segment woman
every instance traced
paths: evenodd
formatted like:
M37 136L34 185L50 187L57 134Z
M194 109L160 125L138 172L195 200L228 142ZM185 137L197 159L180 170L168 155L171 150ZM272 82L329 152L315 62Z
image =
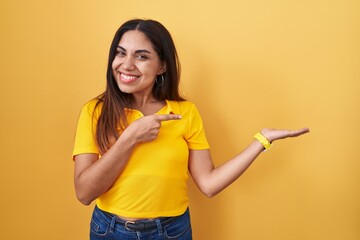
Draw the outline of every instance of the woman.
M80 117L77 130L73 155L75 162L74 178L77 197L83 204L88 205L96 198L96 204L91 223L90 239L174 239L185 240L192 239L186 184L189 172L199 188L205 195L212 197L232 183L248 168L258 155L274 141L279 139L298 136L307 132L307 128L294 131L264 129L256 135L254 141L241 153L221 166L214 169L200 115L195 105L179 96L178 87L180 74L177 54L172 38L163 25L156 21L135 19L124 23L115 34L110 50L107 73L107 87L103 94L84 105Z

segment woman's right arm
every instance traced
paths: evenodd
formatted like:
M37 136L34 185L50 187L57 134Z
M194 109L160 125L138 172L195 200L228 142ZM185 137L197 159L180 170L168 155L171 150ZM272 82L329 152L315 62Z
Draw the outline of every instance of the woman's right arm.
M74 156L75 164L74 179L76 194L79 201L86 205L88 205L95 199L108 190L120 175L131 155L133 150L138 143L152 141L158 136L162 121L177 120L182 117L178 115L172 115L148 115L137 120L128 126L108 151L99 158L98 154L87 153Z
M74 159L75 161L74 179L76 194L79 201L85 205L89 205L95 199L103 193L108 190L118 177L125 166L136 144L136 139L126 134L130 131L124 131L124 132L110 149L99 159L99 155L97 154L88 153L76 155Z

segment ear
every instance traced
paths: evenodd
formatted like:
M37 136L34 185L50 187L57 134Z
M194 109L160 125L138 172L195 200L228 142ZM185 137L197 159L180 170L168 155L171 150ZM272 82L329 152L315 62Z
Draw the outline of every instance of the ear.
M166 73L166 66L165 62L163 62L161 68L159 70L158 75L163 74L165 71Z

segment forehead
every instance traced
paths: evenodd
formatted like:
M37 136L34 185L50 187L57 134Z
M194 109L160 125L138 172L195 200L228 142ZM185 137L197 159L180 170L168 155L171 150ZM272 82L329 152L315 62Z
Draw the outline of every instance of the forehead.
M129 30L123 34L120 40L118 45L126 49L127 50L134 50L141 49L154 50L151 42L145 34L140 31L136 30Z

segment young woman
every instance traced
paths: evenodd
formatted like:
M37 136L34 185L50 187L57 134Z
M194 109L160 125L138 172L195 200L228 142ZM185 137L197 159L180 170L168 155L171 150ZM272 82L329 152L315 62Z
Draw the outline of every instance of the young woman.
M199 188L205 195L212 197L236 180L251 164L259 154L275 140L298 136L310 131L306 128L294 131L286 130L262 129L248 147L235 157L219 167L215 168L212 161L201 118L195 105L181 97L178 90L180 70L177 54L172 38L163 25L156 21L136 19L125 23L117 30L110 49L107 73L107 87L103 94L85 104L82 109L78 124L73 155L75 166L74 178L77 197L83 204L88 205L96 199L96 203L91 222L90 239L169 239L188 240L192 238L188 206L187 181L189 172Z

